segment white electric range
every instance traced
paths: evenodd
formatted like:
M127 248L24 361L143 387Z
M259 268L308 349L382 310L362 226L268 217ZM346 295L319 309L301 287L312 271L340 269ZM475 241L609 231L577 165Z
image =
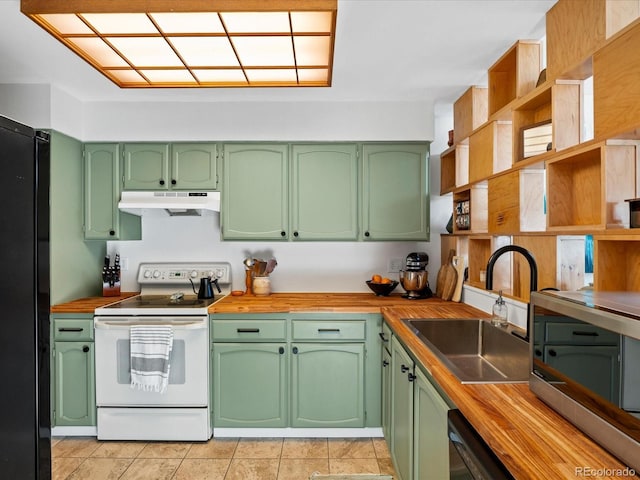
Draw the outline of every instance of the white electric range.
M211 438L209 390L209 329L208 308L228 294L231 288L231 265L224 262L201 263L146 263L140 265L138 276L141 291L139 295L98 308L94 315L96 380L97 428L98 439L111 440L163 440L202 441ZM136 389L131 387L130 328L135 325L171 325L173 335L173 347L170 354L168 386L163 393ZM201 278L210 278L213 283L214 298L199 298L193 290L199 291Z

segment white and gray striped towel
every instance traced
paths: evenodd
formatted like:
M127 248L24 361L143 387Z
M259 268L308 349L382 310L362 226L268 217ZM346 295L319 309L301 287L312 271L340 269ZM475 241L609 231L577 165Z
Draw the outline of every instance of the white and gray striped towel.
M171 326L163 325L135 325L130 327L130 337L131 387L146 391L164 393L167 387L170 368L170 363L169 359L173 344L173 330Z

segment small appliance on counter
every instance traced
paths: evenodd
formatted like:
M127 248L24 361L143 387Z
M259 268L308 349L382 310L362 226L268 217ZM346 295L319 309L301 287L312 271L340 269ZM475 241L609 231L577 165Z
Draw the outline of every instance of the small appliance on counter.
M405 269L399 271L399 276L400 282L403 288L407 293L403 297L409 299L420 299L432 297L432 292L428 283L428 272L426 268L429 259L427 253L423 252L412 252L406 258L405 265Z

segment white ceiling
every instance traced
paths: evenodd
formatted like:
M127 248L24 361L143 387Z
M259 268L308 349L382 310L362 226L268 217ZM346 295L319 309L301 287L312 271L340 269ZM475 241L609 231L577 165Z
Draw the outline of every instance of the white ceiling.
M544 20L546 12L556 0L339 0L334 62L333 84L331 88L189 89L120 89L18 11L20 0L0 0L0 83L43 83L53 85L83 101L322 101L428 101L447 109L470 85L486 83L486 70L519 39L540 39L544 34Z

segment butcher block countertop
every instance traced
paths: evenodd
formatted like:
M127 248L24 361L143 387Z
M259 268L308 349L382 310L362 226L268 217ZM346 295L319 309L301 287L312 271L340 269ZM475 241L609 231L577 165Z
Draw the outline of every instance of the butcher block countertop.
M50 310L51 313L57 313L76 314L89 313L93 314L95 309L130 297L138 294L138 292L122 292L120 296L102 297L88 297L79 299L69 302L53 305Z
M529 389L527 384L462 384L415 335L400 319L405 318L486 318L486 313L464 304L443 301L439 299L407 300L397 293L387 297L377 297L370 293L276 293L266 297L254 296L227 296L210 307L209 312L217 314L250 313L338 312L349 313L382 313L386 321L414 359L431 375L505 465L515 478L525 480L539 479L550 480L586 477L605 479L622 478L614 470L627 468L536 397ZM51 313L92 313L95 308L137 294L124 292L121 297L92 297L53 306Z

